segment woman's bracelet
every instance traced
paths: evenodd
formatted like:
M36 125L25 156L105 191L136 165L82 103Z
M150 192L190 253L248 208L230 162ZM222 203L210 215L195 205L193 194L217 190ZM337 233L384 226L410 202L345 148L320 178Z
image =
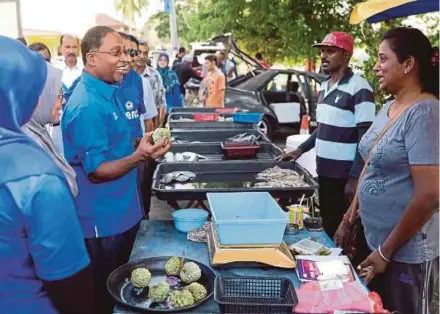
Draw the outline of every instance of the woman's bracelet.
M385 257L383 253L382 254L381 245L379 245L378 250L378 252L381 258L385 261L389 263L391 262L391 260Z

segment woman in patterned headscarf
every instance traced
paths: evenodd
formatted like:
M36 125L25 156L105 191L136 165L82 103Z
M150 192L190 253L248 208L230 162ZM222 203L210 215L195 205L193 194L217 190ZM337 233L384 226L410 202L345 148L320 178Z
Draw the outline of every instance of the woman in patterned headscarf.
M183 98L180 89L180 84L177 75L174 71L169 68L169 56L165 53L161 53L159 56L158 65L157 69L163 81L164 86L166 90L167 112L168 114L172 107L183 107Z

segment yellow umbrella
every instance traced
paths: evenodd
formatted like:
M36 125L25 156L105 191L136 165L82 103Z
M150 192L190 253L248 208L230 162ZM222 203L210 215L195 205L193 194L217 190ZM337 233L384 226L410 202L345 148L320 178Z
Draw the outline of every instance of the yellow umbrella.
M358 24L363 21L377 14L382 12L411 2L415 2L417 0L369 0L364 2L363 2L356 5L353 10L350 17L350 24Z

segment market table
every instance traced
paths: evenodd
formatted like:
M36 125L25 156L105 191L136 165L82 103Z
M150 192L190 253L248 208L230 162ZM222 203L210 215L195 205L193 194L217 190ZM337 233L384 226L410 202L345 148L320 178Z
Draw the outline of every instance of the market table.
M186 233L181 233L175 229L173 221L167 220L145 220L141 222L138 234L135 241L133 250L130 257L130 261L157 256L180 256L183 249L186 257L196 260L212 268L217 275L254 276L276 276L289 278L293 283L295 288L299 288L300 284L294 269L266 268L236 268L218 269L213 267L210 262L207 244L191 242L186 239ZM285 235L284 239L287 244L291 244L308 237L313 237L319 242L329 247L334 247L334 244L324 231L311 232L304 229L295 235ZM220 313L219 308L213 297L206 302L190 311L184 313ZM114 313L140 313L119 304L115 306Z

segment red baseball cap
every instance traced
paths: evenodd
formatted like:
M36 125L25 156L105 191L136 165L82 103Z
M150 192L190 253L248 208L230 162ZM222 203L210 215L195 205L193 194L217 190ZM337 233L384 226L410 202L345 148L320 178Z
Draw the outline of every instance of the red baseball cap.
M312 46L314 47L331 46L340 48L344 50L350 54L351 55L353 54L354 46L354 41L352 37L348 34L344 32L333 32L329 34L328 34L321 43L315 44Z

